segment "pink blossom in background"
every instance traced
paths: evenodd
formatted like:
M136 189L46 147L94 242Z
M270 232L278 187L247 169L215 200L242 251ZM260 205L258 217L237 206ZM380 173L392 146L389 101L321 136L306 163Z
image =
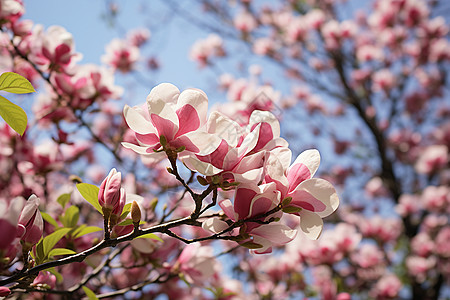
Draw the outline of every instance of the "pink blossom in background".
M399 278L393 274L387 273L382 276L377 282L370 292L371 296L377 299L396 299L402 287L402 284Z
M125 73L133 71L137 62L140 57L140 52L138 47L132 44L128 41L115 38L107 45L105 49L106 53L101 58L103 63L111 67L115 70Z
M51 69L56 71L70 74L75 63L82 58L81 54L75 52L75 47L72 34L70 33L64 28L60 26L50 26L45 33L40 25L35 25L35 31L38 31L42 37L41 39L36 39L34 44L31 45L32 54L32 61L39 65L43 70L47 70Z
M219 271L219 265L215 258L213 254L213 248L208 246L201 246L198 244L192 244L185 246L183 250L172 268L177 271L184 275L187 282L194 284L203 285L205 280L209 280L214 273Z
M435 145L426 147L419 157L415 165L415 169L416 169L418 173L425 174L429 175L443 167L448 163L449 159L449 154L447 146L441 145Z
M151 31L146 28L137 28L133 30L132 30L127 33L127 39L133 46L140 47L144 45L149 40L151 36Z
M24 199L20 197L12 199L9 203L2 199L0 199L0 251L4 251L9 247L16 237L18 229L18 223L20 214L25 203Z

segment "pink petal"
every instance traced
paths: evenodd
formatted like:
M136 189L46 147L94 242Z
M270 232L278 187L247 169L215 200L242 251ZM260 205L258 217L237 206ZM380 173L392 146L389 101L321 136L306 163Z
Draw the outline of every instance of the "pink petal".
M231 220L236 221L236 215L233 206L232 202L228 199L226 199L219 202L219 205L223 211Z
M289 191L291 191L295 189L300 183L312 177L309 168L308 170L307 166L301 163L297 163L289 168L287 177L289 184Z
M263 197L258 197L260 198L256 198L251 202L250 209L248 216L244 216L247 217L254 217L265 213L271 210L274 206L273 200L269 198Z
M256 145L253 149L252 151L258 151L262 149L266 144L274 138L274 137L271 126L267 123L263 122L265 123L261 123L261 125L259 133L258 141Z
M239 219L243 219L247 217L248 217L253 198L258 194L254 191L255 190L244 188L237 188L235 195L234 204L234 209L239 216Z
M219 146L215 151L208 155L204 156L197 156L200 161L207 162L211 164L215 167L221 169L223 169L224 159L229 150L229 146L225 140L222 140L221 144Z
M208 101L207 95L202 91L198 89L185 89L179 96L177 104L178 109L188 105L194 108L198 117L199 123L199 127L204 125L207 119Z
M143 134L136 133L135 135L137 140L141 143L147 145L152 146L160 142L160 139L156 134L152 133L143 135Z
M178 120L179 127L178 131L175 137L178 137L188 132L194 131L200 127L200 120L196 109L190 105L188 104L187 104L178 109L176 112L179 122Z
M319 200L314 197L314 196L303 190L299 190L288 194L288 196L292 197L292 200L291 205L297 206L313 212L321 212L325 210L326 208L325 204L324 204Z
M151 114L151 119L153 126L157 129L159 137L160 136L164 136L168 142L174 139L175 134L178 129L176 125L171 121L163 118L158 115L154 114Z

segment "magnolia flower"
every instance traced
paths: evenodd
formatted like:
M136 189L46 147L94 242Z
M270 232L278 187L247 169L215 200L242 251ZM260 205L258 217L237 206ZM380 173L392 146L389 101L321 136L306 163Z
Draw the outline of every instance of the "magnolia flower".
M121 40L115 37L106 47L106 53L101 58L102 62L109 66L111 66L114 70L118 70L124 73L129 72L134 69L137 62L140 56L140 52L138 47L132 44L132 42L125 40Z
M220 201L219 205L227 216L233 221L235 221L253 218L257 221L263 222L275 217L282 217L280 212L263 217L259 217L275 208L280 203L280 194L276 189L276 183L268 183L259 186L255 184L247 184L238 186L235 193L234 204L228 199ZM252 237L239 242L243 245L253 248L252 252L257 254L270 253L273 245L282 245L291 241L295 238L297 231L283 224L277 223L262 224L255 222L247 222L245 227L241 228L241 234L246 234ZM203 225L204 229L217 233L227 228L227 224L223 221L217 218L207 220Z
M208 155L199 155L186 157L182 160L189 168L207 176L211 176L220 174L222 179L240 182L259 182L261 179L265 154L265 150L272 150L278 147L286 147L287 143L284 139L280 137L280 127L278 121L274 115L266 111L254 111L251 116L247 127L244 131L235 121L217 112L213 112L210 116L206 127L207 132L217 136L222 140L217 149Z
M201 155L205 155L214 151L219 145L221 141L219 137L205 132L200 129L206 122L208 103L208 99L206 95L203 91L195 89L187 89L181 93L175 86L169 83L163 83L153 88L147 98L147 107L142 106L130 107L126 105L124 109L124 117L129 127L135 132L136 138L140 145L136 145L125 142L121 143L124 147L144 155L160 155L160 153L154 153L161 148L174 151L179 151L186 150Z
M303 232L311 239L317 239L321 233L323 226L322 218L326 217L335 211L339 204L339 200L335 190L331 183L323 179L317 178L312 178L317 170L320 163L320 154L316 149L307 150L301 153L290 167L286 168L289 163L291 155L289 149L283 151L285 155L270 155L267 161L266 166L265 182L274 182L281 194L281 199L291 198L292 199L286 208L291 208L294 214L300 216L300 226Z

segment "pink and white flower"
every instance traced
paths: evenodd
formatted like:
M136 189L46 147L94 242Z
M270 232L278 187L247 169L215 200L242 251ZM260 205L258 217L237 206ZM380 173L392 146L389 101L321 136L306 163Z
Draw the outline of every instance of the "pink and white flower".
M286 147L287 143L284 139L280 137L280 130L278 121L271 112L255 111L251 115L249 124L244 131L236 122L217 112L213 112L208 120L206 131L217 136L222 140L217 149L208 155L199 155L187 157L183 161L191 170L195 170L207 176L221 175L222 179L227 180L241 182L256 182L260 181L262 175L265 150L271 150L278 147Z
M175 86L169 83L163 83L153 88L147 98L147 106L141 106L129 107L127 104L124 109L124 116L128 125L135 133L139 145L123 142L122 145L127 148L144 155L155 155L162 158L165 153L154 153L161 148L180 151L183 149L199 155L205 155L214 151L219 145L221 141L219 137L208 133L202 128L206 123L208 103L208 99L206 95L203 91L196 89L187 89L181 93ZM162 140L165 144L161 145Z
M316 172L320 163L320 155L317 150L311 149L301 153L289 168L284 167L289 164L291 156L290 153L280 156L271 155L267 161L266 166L265 182L272 182L276 183L277 189L281 194L281 199L292 198L288 206L300 210L294 213L300 217L300 226L303 232L311 239L317 239L321 233L323 226L322 218L326 217L335 211L339 204L339 199L334 188L331 183L323 179L317 178L312 178Z

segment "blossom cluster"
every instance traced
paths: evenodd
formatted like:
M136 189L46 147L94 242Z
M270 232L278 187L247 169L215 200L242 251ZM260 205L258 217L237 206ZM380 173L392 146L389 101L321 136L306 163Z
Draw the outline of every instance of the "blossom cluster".
M225 216L209 219L203 223L203 228L217 234L228 228L227 218L233 222L248 221L239 228L240 243L254 249L256 253L272 252L272 245L284 245L295 237L297 231L282 223L283 211L300 216L300 229L311 238L316 240L322 231L323 223L322 219L338 209L339 200L334 187L326 180L312 178L316 172L320 163L320 156L318 150L306 150L291 164L292 153L286 140L280 137L280 125L275 116L267 111L254 110L250 116L248 124L241 125L219 112L214 112L207 116L208 98L202 90L188 89L181 92L172 84L164 83L152 89L144 105L133 107L125 106L124 113L127 124L135 133L137 144L124 142L123 146L151 159L160 159L165 156L179 158L189 169L204 175L199 182L204 185L213 185L225 191L235 189L234 200L225 199L218 202Z

